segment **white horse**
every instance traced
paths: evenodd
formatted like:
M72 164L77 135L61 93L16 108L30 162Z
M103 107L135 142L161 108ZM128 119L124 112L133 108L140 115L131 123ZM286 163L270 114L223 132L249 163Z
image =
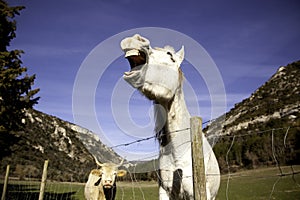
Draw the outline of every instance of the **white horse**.
M176 53L172 47L167 46L163 48L151 48L149 40L137 34L133 36L126 38L121 41L121 47L131 66L131 70L124 73L124 79L132 86L138 90L155 103L154 110L156 121L155 126L156 136L160 143L159 168L159 200L180 199L194 199L193 192L192 167L190 132L188 129L190 126L190 116L184 99L184 95L182 87L183 77L180 66L184 58L184 47ZM220 183L220 174L217 160L208 141L203 137L204 156L206 179L206 189L208 199L215 199Z

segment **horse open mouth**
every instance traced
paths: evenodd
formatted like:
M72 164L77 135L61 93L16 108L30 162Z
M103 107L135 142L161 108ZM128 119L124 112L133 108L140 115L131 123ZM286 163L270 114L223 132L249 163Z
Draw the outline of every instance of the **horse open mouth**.
M135 49L131 49L131 50L126 51L125 56L129 62L131 69L132 70L138 66L143 65L146 63L146 55L143 51Z

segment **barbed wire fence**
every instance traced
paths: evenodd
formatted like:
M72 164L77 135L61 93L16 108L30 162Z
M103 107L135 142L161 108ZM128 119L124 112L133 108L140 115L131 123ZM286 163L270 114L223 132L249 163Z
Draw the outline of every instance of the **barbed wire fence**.
M284 178L290 178L293 182L295 187L293 188L299 197L300 193L300 185L299 183L300 179L299 175L296 179L296 175L300 174L300 169L297 161L287 157L293 157L287 154L287 152L290 153L298 149L299 151L299 146L287 145L288 137L292 129L298 129L300 126L290 126L286 127L274 128L260 131L256 130L248 130L242 134L230 135L226 135L218 136L220 140L220 138L224 138L229 141L229 145L227 145L225 156L225 165L228 172L222 175L227 177L226 182L225 195L226 199L229 199L230 187L231 180L234 178L249 178L254 177L258 179L275 179L269 192L269 195L264 195L265 199L273 199L273 196L276 189L276 185ZM264 169L272 167L270 166L275 166L271 173L257 174L259 175L248 174L247 171L242 170L235 173L235 169L232 173L232 168L235 167L234 164L237 161L233 158L233 154L237 152L233 150L236 146L236 150L241 144L248 144L244 141L250 140L254 138L258 135L262 135L262 133L264 138L268 138L269 140L265 139L261 141L261 145L265 145L267 149L270 148L268 153L266 151L265 154L270 154L268 158L272 157L272 162L263 157L266 155L261 155L262 157L257 157L253 159L257 160L261 159L261 160L265 159L265 161L260 161L264 164L256 164L260 166L256 166L252 165L251 168ZM286 195L291 194L291 187L289 191L284 194ZM291 136L291 140L295 139L296 135ZM294 133L299 133L299 130L295 130ZM295 141L289 141L296 145ZM253 149L251 150L255 151L258 149ZM252 152L244 152L249 154ZM295 165L292 163L296 163Z
M225 193L226 200L231 199L231 194L237 192L237 191L231 189L233 183L233 179L241 178L245 179L253 177L253 174L249 173L243 169L239 171L234 170L236 160L233 158L233 154L237 152L233 150L243 144L241 141L246 141L249 139L253 139L252 136L263 135L268 139L261 142L269 141L269 144L265 144L270 151L273 163L262 166L258 166L264 168L274 165L276 170L272 170L272 172L264 174L260 174L253 178L262 179L275 179L271 186L271 190L266 194L263 195L269 199L272 199L278 183L285 178L291 179L294 184L293 192L287 192L285 195L292 193L300 194L300 177L298 176L300 173L300 167L289 162L283 162L285 158L281 156L292 157L285 152L294 153L291 144L296 142L294 141L289 141L295 139L295 137L290 135L293 129L293 134L299 132L299 126L290 126L286 127L275 128L264 130L248 130L240 134L232 135L208 136L208 139L214 139L211 137L218 137L219 144L222 144L222 139L228 140L227 145L224 149L222 156L225 157L225 165L220 164L220 159L219 162L220 166L223 167L222 177L226 179L223 185L225 184L225 189L219 191ZM69 199L74 193L74 191L79 190L83 193L83 184L79 184L75 185L66 183L67 186L62 188L56 184L52 184L48 182L47 185L48 190L54 191L52 192L54 193L48 192L45 199ZM132 195L135 200L136 192L133 187L138 187L139 192L142 194L142 199L146 200L147 198L143 191L143 187L132 183L138 183L140 180L136 177L139 172L136 170L137 166L136 164L133 169L134 170L129 171L130 177L132 184ZM36 178L26 178L29 180L29 184L18 183L14 190L24 190L24 188L29 191L34 189L37 190L36 186L37 182ZM119 144L111 147L112 149L120 147L124 147L156 138L155 136L145 138L136 140L131 142ZM135 162L152 160L153 169L158 169L156 158L159 156L159 153L156 155L142 157ZM185 128L168 133L170 134L179 133L188 131L191 128ZM33 195L37 195L31 192L31 196L16 198L14 199L32 199ZM123 189L121 187L121 199L126 199ZM213 174L206 174L206 176L216 176ZM60 194L55 193L57 190L61 192ZM209 121L202 123L205 124L209 122ZM59 195L61 194L67 195L68 196ZM181 177L184 178L191 178L189 177ZM157 176L159 178L158 173Z
M274 166L276 170L272 170L272 174L264 174L255 177L263 179L277 178L272 185L271 189L267 195L268 199L272 199L278 183L282 178L286 177L290 177L296 187L296 191L299 196L300 192L300 181L299 177L295 178L300 172L300 168L296 165L284 162L285 163L281 163L278 158L278 153L283 154L280 156L285 156L285 151L282 150L282 146L290 152L291 152L290 148L287 144L288 137L291 129L295 129L300 127L298 126L290 126L286 127L275 128L264 130L249 130L245 133L233 135L228 134L219 136L212 136L207 139L213 139L213 137L218 137L218 141L221 138L226 138L231 140L229 145L226 150L225 157L227 172L222 174L226 179L225 196L227 200L231 198L229 197L230 185L230 181L233 177L236 178L248 178L252 176L243 173L244 169L241 169L242 172L231 171L232 165L230 162L230 153L232 153L233 146L239 143L239 139L238 141L237 138L244 138L245 141L249 137L263 134L268 135L269 139L269 143L267 146L271 146L270 150L272 159L274 164L270 164L269 162L266 166L262 165L256 168L264 168ZM136 140L128 143L124 143L113 146L111 148L123 147L153 139L157 136L152 136L145 138ZM144 161L155 158L159 156L159 153L157 155L138 159L137 161ZM190 128L184 128L186 129L176 130L168 134L179 133L183 131L190 130ZM280 137L276 137L276 132L278 132L281 131ZM134 177L131 179L136 182L139 181ZM215 174L205 174L208 176L215 176ZM209 121L202 123L205 124L211 121ZM136 174L135 170L131 173ZM157 169L157 166L154 166L154 169ZM279 146L278 143L283 143ZM253 169L257 167L252 166ZM184 178L190 178L188 177L181 177ZM159 175L157 174L157 175L159 179Z

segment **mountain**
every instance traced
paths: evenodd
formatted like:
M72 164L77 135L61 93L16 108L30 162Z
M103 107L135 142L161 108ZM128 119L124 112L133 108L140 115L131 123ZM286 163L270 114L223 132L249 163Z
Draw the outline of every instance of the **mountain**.
M91 169L97 167L92 154L96 156L100 162L110 162L119 163L123 159L110 148L104 145L96 134L86 129L76 125L62 120L56 117L45 114L36 110L31 110L26 113L27 118L23 120L25 125L22 131L7 133L1 133L0 138L3 150L0 157L1 158L0 167L3 172L7 164L11 165L11 176L16 176L20 178L41 178L44 160L49 160L48 171L48 178L52 180L67 181L86 181L89 173Z
M218 139L210 142L216 143L214 150L219 160L220 165L223 169L227 168L226 159L226 155L235 135L235 141L232 146L228 155L232 159L230 164L240 167L247 167L251 168L269 164L274 164L274 152L279 157L279 161L283 164L299 163L300 157L300 78L300 60L285 66L281 66L273 76L263 85L256 90L250 97L245 99L241 102L236 104L231 110L211 123L203 130L208 138Z

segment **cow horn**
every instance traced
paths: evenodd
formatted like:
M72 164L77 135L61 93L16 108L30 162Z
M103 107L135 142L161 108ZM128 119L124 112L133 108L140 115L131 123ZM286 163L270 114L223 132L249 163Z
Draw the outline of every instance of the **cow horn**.
M95 158L97 157L93 155L93 156L95 160L97 165L101 167L103 166L103 164L99 162L97 158Z
M120 166L118 167L122 166L125 159L126 158L123 158L118 166Z

